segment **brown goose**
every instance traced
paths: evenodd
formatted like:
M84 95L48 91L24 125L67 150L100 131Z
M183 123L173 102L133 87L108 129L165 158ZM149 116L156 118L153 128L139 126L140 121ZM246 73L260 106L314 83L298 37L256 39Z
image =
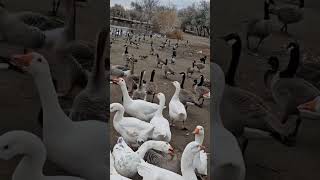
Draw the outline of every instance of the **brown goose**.
M151 76L150 81L146 83L146 91L148 95L152 95L152 101L150 102L153 102L155 94L158 92L158 87L156 82L154 82L155 70L153 70L151 74Z
M175 75L175 73L173 69L169 66L168 65L168 59L166 59L164 64L162 65L162 69L164 73L164 75L167 80L168 76L169 75Z
M184 105L187 111L188 106L191 105L195 105L200 106L198 101L194 93L189 90L184 89L184 85L186 76L186 73L184 72L179 73L182 75L182 80L180 84L180 88L181 88L179 96L179 98L182 104L184 104Z
M75 121L85 120L92 119L104 121L104 122L108 120L108 114L105 109L108 107L107 101L108 102L106 91L107 91L105 73L105 64L110 62L105 62L104 53L106 47L105 45L109 37L109 30L103 29L99 34L97 40L97 45L96 50L95 61L92 73L90 74L86 88L83 90L75 97L70 115L71 119Z
M147 95L146 90L146 89L143 84L143 77L145 73L145 70L141 71L140 75L139 84L138 88L134 91L132 95L132 99L136 100L137 99L146 100Z

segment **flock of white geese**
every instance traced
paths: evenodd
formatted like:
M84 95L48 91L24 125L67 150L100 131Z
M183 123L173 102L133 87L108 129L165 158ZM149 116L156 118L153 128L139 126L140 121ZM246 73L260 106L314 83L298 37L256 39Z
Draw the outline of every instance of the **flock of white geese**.
M265 88L271 92L273 101L279 108L281 115L272 112L270 106L260 97L238 86L235 80L236 71L241 57L242 49L242 42L238 33L231 33L218 38L230 44L232 51L232 57L226 73L216 64L212 62L210 66L213 95L213 117L211 117L213 124L213 141L213 155L212 162L213 166L212 173L212 179L227 179L242 180L246 179L245 152L247 146L250 138L248 132L260 132L257 134L264 137L266 132L276 140L287 146L294 146L299 128L303 120L308 119L320 119L320 92L317 87L319 82L319 73L315 70L320 66L315 63L310 63L306 64L301 61L301 51L299 43L294 41L288 43L286 48L289 55L289 59L287 67L283 70L280 69L279 57L271 56L265 59L269 67L264 76L264 80ZM288 25L299 22L303 19L303 15L304 1L302 0L296 5L289 4L280 6L274 4L272 0L264 0L264 18L247 21L247 48L251 50L249 43L249 37L254 37L260 40L254 51L257 52L262 41L274 31L272 28L274 22L270 18L269 13L277 16L279 21L283 24L281 31L287 34ZM270 3L275 6L270 9Z
M175 44L171 44L170 39L162 38L154 34L148 35L114 29L111 33L112 39L112 45L120 41L127 42L124 46L123 60L122 64L111 64L111 79L113 84L119 87L122 93L122 103L115 102L110 105L110 113L115 113L113 117L113 127L119 136L115 145L110 153L111 179L127 179L129 178L136 179L138 175L144 179L183 179L194 180L207 176L207 155L202 144L204 139L204 128L200 125L196 127L193 132L195 139L186 146L182 154L181 159L172 160L174 149L170 144L173 134L170 132L177 121L183 124L182 130L187 130L185 126L188 112L187 107L192 104L202 108L204 99L210 99L210 89L204 85L205 79L203 75L200 76L200 81L195 78L192 90L184 89L183 85L187 75L202 71L206 65L205 61L207 57L201 58L200 62L194 61L191 67L187 68L185 72L177 73L175 67L182 63L183 59L176 58L176 51L179 50L179 41ZM142 70L140 74L134 74L135 65L139 60L129 53L129 47L140 49L143 42L147 47L150 43L150 52L147 56L139 55L141 59L151 56L155 59L154 66L162 69L163 80L168 82L169 87L176 88L170 100L168 107L165 106L167 97L158 87L157 82L154 78L156 70L152 70L150 81L146 82L143 77L146 71ZM166 49L172 50L172 56L164 60L160 58L158 51ZM181 83L177 81L171 81L169 75L181 74ZM168 108L168 117L164 116L163 111ZM156 48L155 41L160 41L160 46ZM158 103L153 102L154 98L158 98ZM146 97L152 94L152 99ZM170 65L168 62L170 58Z

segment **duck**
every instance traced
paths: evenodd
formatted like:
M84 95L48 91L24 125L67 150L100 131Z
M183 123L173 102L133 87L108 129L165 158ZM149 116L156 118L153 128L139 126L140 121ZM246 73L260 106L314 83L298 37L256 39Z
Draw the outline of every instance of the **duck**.
M166 142L162 141L156 141L150 140L146 142L145 142L139 147L137 151L133 151L126 143L122 137L119 137L116 144L113 148L113 152L112 153L115 159L115 163L114 166L117 172L121 175L126 177L131 178L137 174L137 167L141 161L143 161L144 156L147 151L153 149L169 154L173 154L174 150L170 144Z
M192 66L193 67L188 67L187 70L187 77L189 77L192 76L195 70L195 61L193 61ZM190 76L189 75L190 73Z
M224 127L224 124L220 114L220 108L223 97L225 84L225 80L224 73L220 67L220 66L214 63L210 63L211 71L213 72L210 79L212 80L213 86L213 102L211 106L213 115L212 120L213 126L213 147L213 156L212 172L211 177L214 179L224 179L245 180L246 173L246 169L245 164L242 153L236 138L229 130Z
M134 100L129 96L125 81L124 80L123 78L119 78L117 79L113 79L112 82L120 86L122 92L123 100L123 105L125 109L125 112L129 114L129 115L137 118L141 120L149 122L151 120L155 113L160 107L158 104L152 103L142 100L136 99L138 100Z
M157 140L161 141L170 142L171 140L171 132L169 123L167 119L163 116L162 112L165 106L165 96L163 93L159 93L155 96L159 99L159 103L160 107L156 112L153 118L151 119L150 124L151 124L155 127L153 133L153 140Z
M179 96L181 88L180 87L180 83L177 81L172 82L172 83L175 87L175 92L171 99L169 103L169 115L172 122L172 124L170 125L174 126L174 122L177 121L181 121L183 122L183 126L182 130L188 130L185 126L185 122L187 119L187 113L185 107L181 102Z
M25 131L16 130L7 132L0 136L0 149L1 147L0 155L0 159L5 160L9 160L19 155L22 155L22 159L20 161L18 165L13 173L12 178L14 180L53 180L51 179L60 180L85 180L79 177L65 176L47 176L43 174L43 167L45 163L46 157L47 156L46 149L40 138L33 134Z
M124 107L119 103L114 103L110 104L110 111L111 113L115 112L115 114L113 120L113 124L114 128L123 138L126 142L128 144L131 146L138 146L149 139L151 139L155 128L153 124L148 123L136 118L132 117L124 117Z
M196 61L194 61L194 65L197 67L198 71L198 72L202 72L200 71L205 68L205 62L203 63L204 62L200 63L196 63Z
M128 178L120 175L116 170L114 166L114 157L111 152L110 150L110 180L132 180Z
M151 81L147 82L145 88L146 88L146 92L148 95L152 95L152 101L150 102L153 102L155 94L156 94L158 90L158 86L156 82L154 82L155 70L152 70L150 80Z
M97 38L96 55L93 70L89 77L88 82L86 86L74 99L70 114L70 118L74 121L89 120L89 119L100 120L105 122L109 119L109 115L105 111L107 104L108 98L106 93L107 89L105 85L106 78L105 77L105 65L104 52L106 43L109 38L109 31L104 29L100 31Z
M107 123L93 120L73 122L63 111L60 106L55 89L53 84L49 65L46 59L40 54L35 52L25 54L12 56L11 61L19 68L32 76L39 94L43 111L43 140L47 150L49 159L69 173L73 174L85 179L100 180L105 177L105 163L104 159L108 144L103 137L105 137L106 130L105 128Z
M167 79L168 77L168 75L175 75L175 73L173 69L174 68L171 68L168 64L168 60L167 58L165 62L162 66L162 69L164 73L165 78Z
M183 152L181 159L181 168L182 176L173 172L156 166L148 163L144 161L141 161L137 168L138 172L139 175L143 177L143 179L154 180L169 180L173 179L178 180L197 180L197 179L193 166L193 159L195 156L200 150L204 149L204 146L202 146L193 140L192 142L188 143Z
M207 176L207 159L208 161L207 152L206 154L204 150L202 150L198 153L197 153L193 161L193 165L195 169L196 173L200 174L201 175ZM204 129L203 127L198 125L194 130L192 133L195 135L195 141L201 145L203 144L204 136Z
M134 100L138 99L145 100L146 102L147 94L146 89L143 83L144 82L143 77L145 73L145 70L144 70L142 71L141 72L140 77L139 84L138 88L134 91L133 90L132 99Z
M240 59L241 53L241 39L237 33L232 33L227 35L222 39L232 46L232 59L226 74L225 79L226 83L223 96L223 100L221 103L221 114L224 123L224 127L230 131L238 140L244 154L248 143L248 138L244 135L245 131L245 127L253 129L257 129L265 132L269 134L277 141L285 145L290 146L294 145L295 138L301 121L298 113L296 113L286 117L285 113L280 116L272 112L270 107L266 104L262 98L251 92L240 88L235 85L235 76ZM281 124L281 118L290 118L290 123Z
M282 71L278 72L280 70L276 69L270 73L270 71L265 73L265 79L272 79L272 84L271 82L270 88L274 101L280 106L282 110L286 112L286 115L289 115L293 113L297 113L297 108L298 106L314 99L320 95L320 91L313 85L307 81L302 78L296 77L295 75L299 67L300 59L300 49L299 44L295 42L290 42L287 48L290 53L290 58L289 63L286 69ZM269 65L271 60L277 62L279 61L277 57L269 57ZM286 123L287 118L282 119L282 123Z
M182 103L185 106L186 110L188 109L189 105L194 105L199 106L199 102L196 97L194 93L192 91L185 89L184 90L184 86L186 75L186 73L184 72L180 72L180 73L182 76L182 80L180 86L181 89L179 94L179 98Z
M304 0L299 0L299 6L295 6L289 5L281 7L277 7L270 9L270 13L277 16L278 19L283 25L280 30L287 33L288 31L288 25L291 24L297 23L303 20L304 16Z
M272 32L272 28L273 24L270 18L269 9L270 3L274 5L274 1L272 0L265 0L264 3L264 18L262 19L254 19L249 21L247 25L246 37L247 41L247 47L250 51L250 43L249 38L251 37L255 37L259 39L259 41L257 45L254 50L257 51L258 51L259 47L264 39L265 39L270 36Z

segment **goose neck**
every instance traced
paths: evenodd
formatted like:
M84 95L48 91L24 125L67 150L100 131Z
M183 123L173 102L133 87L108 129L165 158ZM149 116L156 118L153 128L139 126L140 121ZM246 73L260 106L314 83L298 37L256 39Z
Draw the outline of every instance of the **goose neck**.
M176 86L175 92L172 98L177 99L179 99L180 90L181 90L180 86Z
M203 134L199 135L201 134L196 134L195 137L195 141L200 144L202 145L204 140L204 135Z
M51 78L50 72L47 74L43 74L34 76L35 83L37 87L39 94L43 111L44 127L44 132L47 132L47 130L53 130L57 128L61 129L61 126L66 127L70 121L68 121L68 118L62 110L58 100L54 85Z
M181 89L185 88L184 87L185 79L185 74L183 74L182 79L180 86Z
M182 155L181 160L181 171L182 175L185 179L196 180L198 180L197 179L193 166L193 161L195 154L193 154L187 150L185 150Z
M264 2L264 18L265 20L269 20L270 19L269 8L270 4L268 2Z
M24 179L28 177L32 179L41 179L44 175L43 176L42 171L46 158L46 151L44 145L40 142L39 142L33 146L31 151L27 153L23 154L24 155L17 167L13 176L13 179Z
M150 81L151 82L155 81L154 80L155 71L152 71Z
M232 57L230 65L228 71L226 75L226 83L229 85L233 86L234 84L236 71L239 63L241 52L241 44L240 40L236 40L238 41L232 46Z
M148 151L156 147L156 145L154 141L146 141L146 142L142 144L136 152L139 156L142 160L147 152Z
M126 104L132 102L132 100L130 96L129 95L126 85L120 85L121 91L122 91L123 99L123 103Z
M165 104L165 99L161 98L159 104L160 107L159 107L155 113L155 117L156 116L160 117L164 115L162 114Z
M284 71L281 72L281 77L293 77L296 73L299 66L300 56L300 52L298 47L297 47L292 50L291 50L290 54L290 58L289 63L287 67Z

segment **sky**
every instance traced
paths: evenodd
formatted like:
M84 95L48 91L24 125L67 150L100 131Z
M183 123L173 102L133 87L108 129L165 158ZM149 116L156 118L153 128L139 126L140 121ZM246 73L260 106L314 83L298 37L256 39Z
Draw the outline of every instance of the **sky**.
M160 4L162 4L166 5L170 3L176 6L178 8L176 9L181 9L191 5L195 2L199 2L202 0L159 0L160 2ZM130 8L130 5L131 1L134 1L135 3L135 0L112 0L110 2L110 6L113 6L115 4L120 4L126 8ZM205 1L209 1L211 0L207 0Z

